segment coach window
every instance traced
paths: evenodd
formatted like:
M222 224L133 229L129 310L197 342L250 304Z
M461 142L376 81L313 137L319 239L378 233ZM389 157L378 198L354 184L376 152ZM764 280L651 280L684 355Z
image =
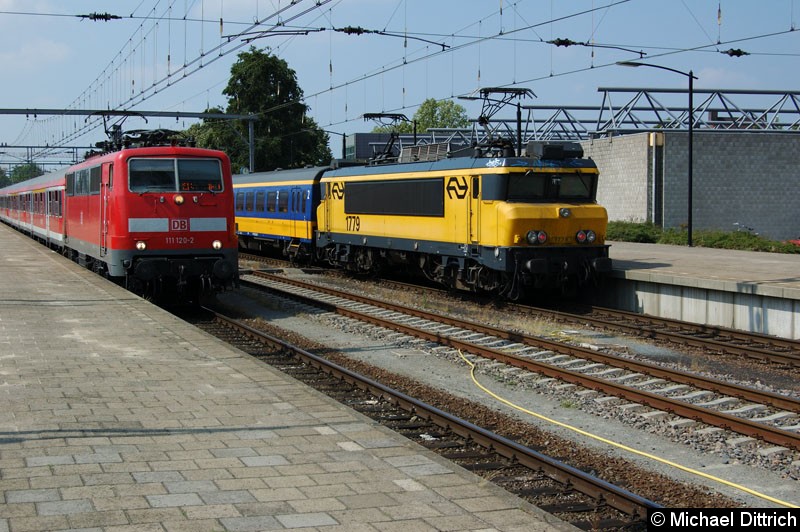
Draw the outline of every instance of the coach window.
M256 212L265 212L265 192L263 191L256 192L255 207Z
M245 209L247 212L251 212L255 209L253 204L255 195L251 192L246 192L245 195Z
M277 192L268 192L267 197L267 212L275 212L276 210L277 196Z
M243 211L244 209L244 196L245 198L244 192L240 191L236 193L235 210L238 211Z
M48 193L50 202L49 209L51 216L61 217L61 193L60 189L55 191L51 191Z
M288 212L288 191L279 191L278 200L278 212Z

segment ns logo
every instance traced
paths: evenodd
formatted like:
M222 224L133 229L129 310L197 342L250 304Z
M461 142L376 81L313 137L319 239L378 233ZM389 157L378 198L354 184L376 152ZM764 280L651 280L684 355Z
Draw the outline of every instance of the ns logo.
M331 186L330 193L332 198L340 200L344 198L344 184L340 182L333 182Z
M449 199L463 199L467 196L468 188L466 177L460 176L462 177L450 177L447 182L446 187L447 194Z

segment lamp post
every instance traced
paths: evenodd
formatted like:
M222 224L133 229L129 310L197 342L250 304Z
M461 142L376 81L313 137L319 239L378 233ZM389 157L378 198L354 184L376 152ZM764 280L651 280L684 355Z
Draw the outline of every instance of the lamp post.
M697 78L693 74L692 70L685 72L672 68L654 64L629 61L624 61L616 63L621 66L634 67L645 66L670 71L688 77L689 86L688 91L689 104L688 137L688 191L687 202L688 210L687 233L687 242L689 247L693 246L692 232L693 226L692 222L693 184L693 124L694 120L693 97L693 80Z
M346 160L346 137L349 136L345 133L337 132L323 129L319 129L325 133L339 135L342 137L341 150L342 148L342 154L341 158ZM305 129L302 131L310 132L314 132L319 130L309 129Z

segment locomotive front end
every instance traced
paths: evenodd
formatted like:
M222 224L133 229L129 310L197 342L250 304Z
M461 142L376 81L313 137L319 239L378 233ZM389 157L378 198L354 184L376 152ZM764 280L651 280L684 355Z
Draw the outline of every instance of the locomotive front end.
M529 169L509 168L508 174L502 174L503 201L496 203L497 229L497 245L507 256L506 264L514 269L515 278L524 285L535 289L552 288L571 289L595 280L612 269L605 237L608 219L606 209L595 202L598 173L593 161L585 159L570 159L557 161L533 160Z
M135 290L146 294L161 295L174 290L180 298L190 298L235 284L238 271L237 243L233 215L233 195L228 158L220 152L190 148L153 148L131 156L119 166L124 169L124 182L118 184L121 192L117 199L118 224L115 231L118 251L114 264L124 271L128 285Z

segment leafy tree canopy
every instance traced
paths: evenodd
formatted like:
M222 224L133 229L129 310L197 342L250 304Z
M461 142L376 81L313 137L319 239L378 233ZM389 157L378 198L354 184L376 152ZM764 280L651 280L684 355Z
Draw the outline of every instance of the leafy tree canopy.
M8 186L12 184L10 177L9 177L4 169L0 168L0 188Z
M14 167L12 170L10 176L12 183L17 183L45 174L44 170L34 163L27 163Z
M428 129L437 127L460 128L468 127L470 123L464 107L450 100L438 101L430 97L424 101L413 116L413 121L416 121L418 132L424 132ZM395 126L379 126L372 130L377 133L385 133L394 131L400 133L413 133L413 122L400 122Z
M309 108L303 103L303 92L297 82L295 71L283 60L266 51L251 47L248 51L240 53L236 62L231 68L231 75L223 94L229 99L225 112L236 114L256 114L259 118L254 127L255 139L255 171L261 171L282 168L291 168L328 163L332 157L328 145L328 136L313 120L306 117ZM249 166L248 125L245 121L217 120L210 119L190 127L186 133L196 138L198 146L219 149L226 152L231 158L234 173ZM208 112L221 112L218 108Z

